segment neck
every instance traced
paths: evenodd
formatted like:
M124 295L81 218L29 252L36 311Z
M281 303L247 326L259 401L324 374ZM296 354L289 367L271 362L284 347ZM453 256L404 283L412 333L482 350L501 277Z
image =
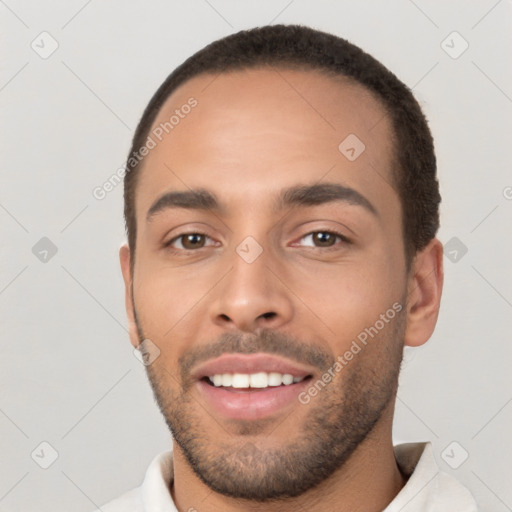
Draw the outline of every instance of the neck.
M181 512L197 510L204 512L211 512L221 510L225 512L283 512L301 510L312 512L335 510L339 512L378 512L383 510L394 498L405 484L405 480L396 463L391 436L392 410L388 410L383 416L371 433L357 448L346 463L327 479L316 487L295 498L285 498L278 501L261 503L227 497L213 491L196 476L179 448L174 442L173 460L174 470L174 483L171 489L171 493L177 508Z

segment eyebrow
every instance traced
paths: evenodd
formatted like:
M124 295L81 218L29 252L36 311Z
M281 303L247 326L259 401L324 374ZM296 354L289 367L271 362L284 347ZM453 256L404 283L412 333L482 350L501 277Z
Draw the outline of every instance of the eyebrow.
M283 209L287 207L304 206L313 206L333 202L344 202L352 205L361 206L374 215L378 217L378 212L371 202L356 190L334 183L324 183L320 184L298 186L292 187L283 191L277 202L277 209Z
M307 207L334 202L341 202L362 207L375 216L379 216L377 211L370 201L354 189L333 183L324 183L311 185L300 185L285 189L279 195L275 204L275 210L279 211L287 208L303 206ZM210 210L220 212L222 209L219 201L213 192L203 189L192 189L187 191L171 191L164 194L157 199L149 209L146 218L149 223L155 215L168 209L179 208L202 210Z
M145 220L149 221L157 214L167 209L178 208L205 210L220 210L219 202L213 193L203 189L192 189L188 191L173 191L165 193L155 201L149 209Z

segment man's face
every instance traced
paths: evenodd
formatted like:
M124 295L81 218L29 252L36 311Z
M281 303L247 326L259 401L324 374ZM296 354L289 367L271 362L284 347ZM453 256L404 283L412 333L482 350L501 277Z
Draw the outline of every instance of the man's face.
M161 355L146 368L155 396L180 449L198 476L214 490L228 495L259 500L300 494L335 472L369 434L391 418L402 349L407 282L400 202L391 182L391 128L379 104L363 88L310 72L268 69L195 77L170 96L152 128L164 123L193 96L198 102L150 152L139 177L136 196L137 239L133 283L133 298L139 333L131 336L134 346L145 337L158 347ZM152 208L168 192L183 192ZM199 191L204 195L194 200L192 193Z

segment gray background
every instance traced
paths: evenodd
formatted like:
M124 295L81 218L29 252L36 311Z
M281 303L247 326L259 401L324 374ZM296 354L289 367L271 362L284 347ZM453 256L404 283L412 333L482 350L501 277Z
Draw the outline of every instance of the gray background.
M122 166L134 128L148 99L170 71L187 57L210 41L245 28L270 23L303 23L344 36L378 58L412 88L429 118L436 142L443 199L440 238L446 245L446 280L439 323L433 338L422 348L407 350L396 409L395 442L432 440L439 466L469 486L484 511L512 511L511 466L512 389L510 376L512 316L511 228L512 206L511 143L512 75L509 60L512 35L512 3L506 0L433 2L421 1L363 2L194 0L189 2L76 0L64 2L0 0L2 58L0 85L1 116L0 245L0 512L88 511L141 483L148 464L157 453L170 447L170 436L153 400L142 364L134 357L127 335L118 249L124 239L121 184L99 202L91 193ZM59 46L50 56L52 40L40 32L47 31ZM47 470L39 466L50 463L54 449L59 456ZM57 249L55 256L48 245L47 237Z

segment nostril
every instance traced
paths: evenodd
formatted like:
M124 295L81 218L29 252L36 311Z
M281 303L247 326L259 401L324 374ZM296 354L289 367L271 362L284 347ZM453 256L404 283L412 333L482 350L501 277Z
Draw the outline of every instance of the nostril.
M268 312L261 315L259 315L265 318L266 319L273 318L277 315L276 314L275 312Z

